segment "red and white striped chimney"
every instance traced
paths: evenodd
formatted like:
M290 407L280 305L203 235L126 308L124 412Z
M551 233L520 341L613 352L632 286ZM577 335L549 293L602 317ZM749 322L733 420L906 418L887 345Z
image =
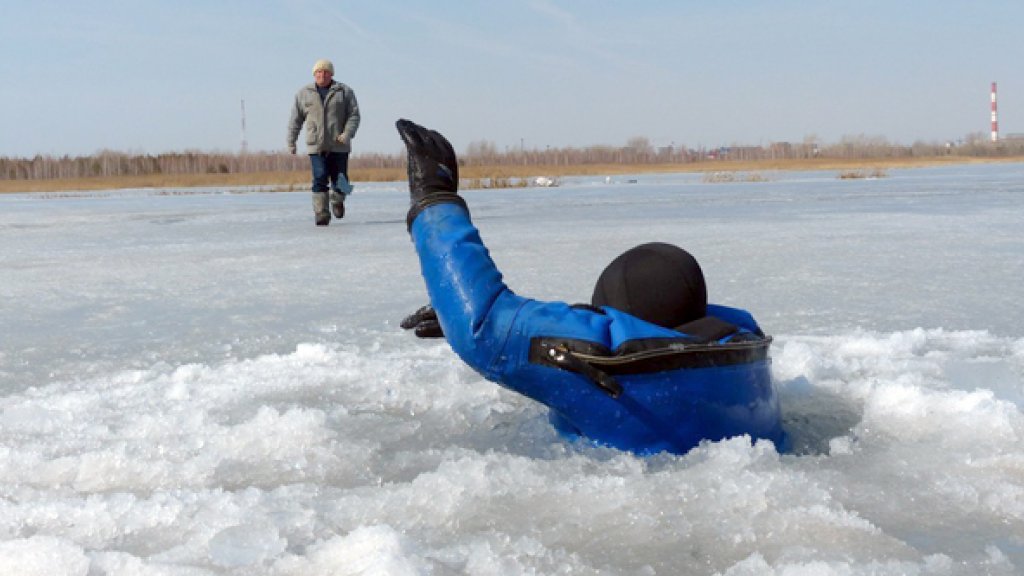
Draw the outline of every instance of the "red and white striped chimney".
M997 107L997 86L996 82L992 82L991 87L991 141L995 143L998 141L998 130Z

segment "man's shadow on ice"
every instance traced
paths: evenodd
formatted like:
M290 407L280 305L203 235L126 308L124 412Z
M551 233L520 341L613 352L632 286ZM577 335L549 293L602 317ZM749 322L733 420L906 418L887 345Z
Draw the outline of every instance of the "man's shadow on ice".
M789 380L777 382L782 413L783 427L789 436L790 442L790 453L797 455L808 455L829 454L829 442L834 438L847 435L863 418L863 405L858 402L812 385L808 379L802 376Z

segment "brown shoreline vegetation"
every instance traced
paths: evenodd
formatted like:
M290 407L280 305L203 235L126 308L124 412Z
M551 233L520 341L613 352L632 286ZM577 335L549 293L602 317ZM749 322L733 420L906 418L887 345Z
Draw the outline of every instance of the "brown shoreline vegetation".
M573 176L673 173L698 173L709 174L784 171L837 171L836 178L848 178L860 175L885 176L888 170L966 164L1024 162L1024 156L979 157L969 156L935 156L931 157L871 158L839 158L724 160L678 163L579 164L559 165L468 165L459 167L462 185L469 188L490 187L508 187L511 181L525 187L528 180L540 176L555 178ZM0 180L0 193L17 193L212 187L222 188L253 187L275 191L308 190L311 177L306 169L240 173L154 174L23 180ZM397 182L406 180L405 170L401 167L367 168L352 167L349 172L353 182ZM705 181L762 181L766 178L718 178L706 176Z

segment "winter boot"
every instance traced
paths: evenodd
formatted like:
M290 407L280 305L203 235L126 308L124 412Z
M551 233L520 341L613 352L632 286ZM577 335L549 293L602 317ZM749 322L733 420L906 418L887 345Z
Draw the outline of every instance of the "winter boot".
M345 210L344 201L345 196L333 190L330 194L331 209L335 218L340 219L344 217Z
M325 192L313 192L313 206L315 218L315 222L317 226L325 226L329 224L331 217L327 207L328 201L328 194Z

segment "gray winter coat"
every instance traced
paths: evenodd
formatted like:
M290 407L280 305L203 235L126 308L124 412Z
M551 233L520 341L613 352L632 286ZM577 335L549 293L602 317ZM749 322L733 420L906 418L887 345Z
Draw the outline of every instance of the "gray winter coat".
M300 131L304 124L306 132L307 153L312 154L323 152L351 152L351 140L355 137L360 121L360 115L357 100L351 88L344 84L334 81L325 99L322 103L314 83L304 86L296 95L288 126L287 143L289 150L293 150ZM345 143L338 142L337 137L343 134L347 137Z

